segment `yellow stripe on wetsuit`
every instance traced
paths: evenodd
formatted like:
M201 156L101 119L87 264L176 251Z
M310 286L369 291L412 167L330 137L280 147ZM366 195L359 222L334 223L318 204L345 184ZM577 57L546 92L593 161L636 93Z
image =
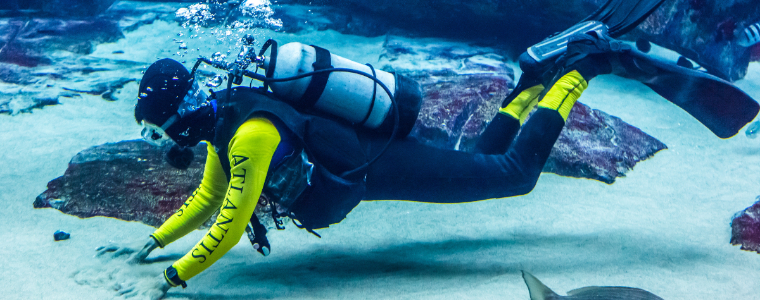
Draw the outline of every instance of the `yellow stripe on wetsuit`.
M229 158L231 170L231 179L228 185L218 157L210 144L203 178L201 185L177 212L171 217L152 235L162 247L176 240L200 226L217 208L221 207L219 216L206 235L194 246L192 250L172 265L177 271L179 278L186 281L204 270L220 258L239 241L252 214L262 191L271 159L281 139L274 125L266 118L255 118L245 122L236 132L229 144Z
M499 112L520 121L521 126L526 120L528 115L538 102L538 106L558 111L562 117L564 121L566 121L574 104L588 85L587 81L576 71L571 71L560 78L539 102L540 93L544 90L544 86L540 84L527 89L523 91L509 104L505 107L501 108Z
M588 86L587 81L576 71L572 71L562 76L557 82L556 82L539 103L538 106L558 111L565 122L567 119L573 106L582 93Z
M506 114L519 121L521 125L525 122L529 114L538 102L540 94L544 89L543 85L540 84L524 90L510 103L507 106L500 109L500 113Z

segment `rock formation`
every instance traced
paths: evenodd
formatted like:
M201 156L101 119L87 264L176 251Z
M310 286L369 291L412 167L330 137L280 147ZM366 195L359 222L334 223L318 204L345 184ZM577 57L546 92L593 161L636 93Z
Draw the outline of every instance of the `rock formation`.
M760 197L758 197L756 203L735 215L731 223L732 233L730 243L733 245L741 245L741 250L760 252Z
M81 217L105 216L131 221L137 221L154 226L159 226L180 207L191 193L198 187L204 167L206 155L206 146L194 147L195 159L187 170L177 170L164 161L163 151L141 140L137 140L102 145L86 149L73 157L64 175L49 182L48 189L34 200L34 208L52 207L65 213Z
M161 17L173 17L175 11L181 4L170 5L162 4L141 4L137 5L119 2L106 11L102 9L97 17L76 14L57 17L36 11L33 16L16 16L8 18L0 18L0 82L3 86L0 96L0 113L14 114L28 112L47 105L60 104L60 97L78 97L84 94L98 95L107 100L116 100L115 94L127 83L137 81L146 63L93 57L87 56L93 52L97 44L114 42L124 37L123 31L136 29L139 25L150 23ZM61 1L23 3L18 9L35 9L34 5L49 5L53 3L61 4Z
M664 4L636 29L631 35L643 37L657 44L680 53L693 60L706 69L712 74L731 81L740 79L745 76L750 58L751 50L737 44L736 37L748 26L757 21L760 14L760 6L754 0L666 0Z
M476 1L454 0L431 1L385 0L376 1L358 0L284 0L277 2L282 5L293 4L311 5L321 16L320 27L338 30L349 29L343 23L351 23L354 18L363 22L354 22L350 29L357 33L374 31L355 29L363 24L374 27L398 27L417 34L421 33L430 36L460 37L510 49L514 55L551 34L563 30L587 16L607 0L535 1L505 0L499 1ZM737 44L734 39L746 26L758 21L760 6L751 0L666 0L663 5L626 38L633 40L637 37L643 37L654 43L678 52L695 61L713 74L731 81L744 78L750 57L750 50ZM326 6L332 9L322 9Z

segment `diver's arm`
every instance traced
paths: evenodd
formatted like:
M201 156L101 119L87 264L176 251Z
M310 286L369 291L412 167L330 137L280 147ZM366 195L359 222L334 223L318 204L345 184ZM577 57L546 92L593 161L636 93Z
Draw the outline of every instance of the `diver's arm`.
M216 153L209 143L208 155L203 178L201 184L177 212L168 219L161 227L148 237L147 241L142 239L133 242L127 245L120 245L116 244L97 248L98 256L111 252L116 256L128 254L131 256L127 262L134 264L143 262L148 255L157 247L163 247L192 231L196 229L212 215L221 204L227 187L227 181Z
M219 160L213 146L209 143L203 179L200 185L178 210L154 232L151 236L156 242L158 246L162 248L192 231L199 228L220 206L224 198L224 194L227 188L227 182Z
M264 118L254 118L243 124L236 132L229 145L229 158L231 170L231 177L226 197L222 203L220 213L216 221L199 243L188 253L165 271L165 277L172 286L183 285L185 281L191 278L207 268L222 256L238 242L243 234L256 206L264 184L271 159L280 141L280 136L272 123Z

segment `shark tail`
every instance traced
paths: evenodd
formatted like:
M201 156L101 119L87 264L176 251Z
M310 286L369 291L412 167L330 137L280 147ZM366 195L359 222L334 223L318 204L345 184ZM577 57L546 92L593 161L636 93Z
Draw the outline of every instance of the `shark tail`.
M554 292L535 277L527 271L522 271L522 275L525 282L529 290L530 298L532 300L543 300L558 299L559 295Z

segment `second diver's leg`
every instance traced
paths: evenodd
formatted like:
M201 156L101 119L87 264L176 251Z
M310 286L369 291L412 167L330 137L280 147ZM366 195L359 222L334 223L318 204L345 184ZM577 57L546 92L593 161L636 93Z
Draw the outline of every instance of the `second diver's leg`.
M410 140L404 140L393 143L382 157L368 168L366 200L405 200L436 203L459 203L526 194L532 190L575 102L587 86L586 80L576 70L566 74L557 81L538 105L538 109L525 124L519 134L504 153L498 154L474 154L428 147ZM382 147L382 142L377 142L374 148Z
M504 107L502 107L480 136L477 144L474 150L475 153L490 154L501 154L505 153L513 141L515 137L526 120L528 115L533 109L538 102L540 94L544 89L544 85L538 84L520 92L515 98Z

